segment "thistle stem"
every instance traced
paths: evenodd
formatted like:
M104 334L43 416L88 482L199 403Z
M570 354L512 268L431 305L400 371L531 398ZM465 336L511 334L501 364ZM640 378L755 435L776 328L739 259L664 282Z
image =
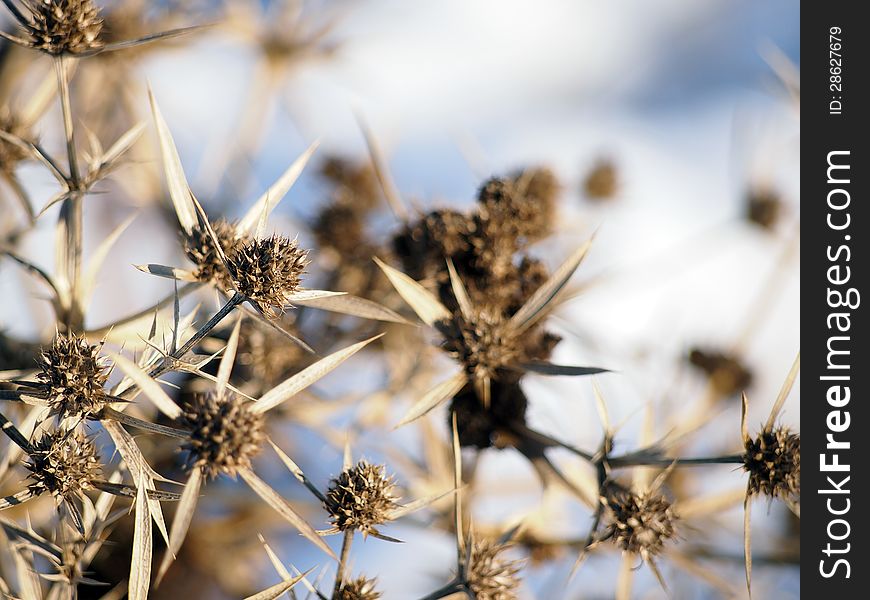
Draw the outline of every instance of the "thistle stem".
M625 456L608 458L607 463L612 467L619 468L641 466L658 466L667 467L673 464L680 466L693 466L715 464L741 464L745 461L743 455L731 455L716 457L682 458L648 458L634 457L629 455Z
M68 283L69 297L65 324L68 330L77 331L82 329L83 315L78 300L78 294L82 254L83 207L80 189L80 178L75 144L69 84L63 56L57 56L54 62L60 96L70 175L68 184L69 192L62 204L59 217L65 236L65 273Z
M354 529L345 529L344 536L341 550L340 559L338 564L333 592L333 600L338 599L341 589L343 585L352 543L354 534Z
M457 579L423 597L419 600L436 600L447 597L458 592L465 590L467 586Z

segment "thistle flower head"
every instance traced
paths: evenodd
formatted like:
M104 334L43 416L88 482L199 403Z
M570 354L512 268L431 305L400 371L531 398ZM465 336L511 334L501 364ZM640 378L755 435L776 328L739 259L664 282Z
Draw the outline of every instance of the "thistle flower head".
M353 580L345 582L341 587L335 599L338 600L379 600L382 596L381 592L376 591L377 579L369 579L362 576Z
M357 529L364 534L377 534L375 527L387 521L392 510L398 507L398 498L394 493L395 484L393 478L387 475L384 465L372 465L363 460L333 479L326 495L325 508L330 514L334 529L338 531Z
M196 266L194 273L198 280L204 282L212 282L224 289L232 289L232 282L212 238L204 228L198 225L191 230L190 234L184 234L182 241L184 251L187 256ZM228 260L236 255L243 243L237 236L235 224L229 222L223 219L219 219L212 223L212 228L223 251Z
M194 394L191 400L183 406L179 426L190 431L190 439L182 447L189 452L187 464L188 469L201 468L207 476L213 478L222 473L235 477L238 471L250 467L252 458L260 452L262 443L265 438L263 416L250 410L245 401L237 395L229 394L220 400L215 393Z
M451 257L459 272L465 272L464 268L469 259L472 248L471 237L477 232L477 225L472 217L456 210L436 210L425 215L415 222L409 224L393 238L393 247L396 254L402 261L403 270L414 279L424 279L445 271L445 257ZM443 281L447 281L446 277L442 277Z
M83 433L76 431L57 430L50 433L43 433L39 440L32 444L32 449L28 452L30 461L24 465L30 471L28 487L36 495L49 492L59 501L81 496L83 492L91 487L90 482L101 474L100 462L94 445Z
M468 585L478 600L512 600L518 597L518 590L520 582L518 575L522 565L521 561L505 559L501 554L510 547L487 540L475 541L471 544L469 566L466 576Z
M104 23L99 13L99 9L92 0L26 0L25 5L31 15L31 23L27 28L31 43L34 47L52 55L79 54L98 49L104 46L99 37Z
M660 553L668 540L675 537L675 522L677 517L669 501L660 493L651 491L643 492L634 492L612 483L606 492L603 500L607 509L609 519L606 534L620 549L640 555L645 560Z
M36 376L47 388L47 396L51 414L63 417L88 415L101 409L105 401L104 385L108 377L107 367L98 355L102 345L90 345L84 337L74 334L58 334L51 345L43 350L37 361L42 371Z
M228 258L230 273L239 291L246 297L262 305L264 309L281 310L287 303L287 295L293 293L299 288L302 276L308 263L307 250L300 249L296 241L279 235L274 235L267 238L251 240L242 245L234 256Z
M748 440L745 445L744 468L749 474L748 490L750 495L761 494L774 498L790 498L800 494L800 435L783 426L766 431L762 431L756 438Z
M442 348L466 369L469 376L478 380L493 379L497 372L514 362L522 354L522 347L518 337L509 326L507 321L498 310L492 307L483 307L475 310L470 319L466 319L461 313L456 313L451 320L442 321L435 324L444 337Z

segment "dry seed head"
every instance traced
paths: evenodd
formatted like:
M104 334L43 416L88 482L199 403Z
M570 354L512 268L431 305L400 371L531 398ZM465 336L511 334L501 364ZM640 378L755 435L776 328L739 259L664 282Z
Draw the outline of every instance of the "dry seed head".
M369 579L363 576L344 583L334 600L379 600L382 596L381 592L376 591L377 579Z
M50 433L43 433L39 440L32 444L32 450L28 452L30 461L24 465L30 471L28 488L35 494L50 492L57 501L80 497L84 491L91 488L90 482L100 476L101 468L98 455L92 442L80 431L57 430Z
M301 362L306 355L305 351L297 344L289 343L284 335L258 321L246 318L242 323L237 354L235 363L236 367L243 367L246 371L245 379L248 380L264 393L288 377L290 372L299 370ZM292 334L298 333L292 325L287 325Z
M265 439L263 415L251 411L247 402L237 395L231 394L220 400L215 393L193 394L192 399L183 406L179 426L190 431L190 439L182 447L189 452L187 469L201 468L211 479L222 473L235 477L238 471L250 467L252 458L260 452L262 443Z
M460 314L454 314L452 319L439 322L436 326L444 337L442 348L464 367L468 375L478 380L493 379L498 371L509 365L521 355L521 342L508 325L507 321L494 306L475 309L470 321Z
M500 545L488 540L475 540L471 547L471 552L469 569L466 575L468 585L474 593L476 600L512 600L518 597L518 589L521 581L518 575L522 565L522 561L505 559L501 554L510 546Z
M640 555L645 560L660 553L668 540L675 537L675 522L677 517L669 501L662 495L656 492L634 492L612 483L605 493L604 501L608 512L608 522L606 534L620 549Z
M334 529L338 531L357 529L365 534L373 533L377 534L375 527L389 520L389 513L397 507L398 496L394 495L395 485L392 476L388 476L384 465L372 465L363 460L333 479L326 495L325 509L330 513Z
M51 345L43 350L37 361L42 371L36 377L47 386L47 397L51 414L62 417L89 415L101 409L105 401L104 385L108 377L107 367L98 355L102 345L90 345L84 337L74 334L58 334Z
M415 279L424 279L436 274L445 272L445 259L449 256L462 274L467 270L462 267L469 261L468 255L472 249L471 237L477 232L477 224L472 216L453 210L436 210L425 215L416 222L406 225L404 229L393 238L393 249L402 262L403 271Z
M302 276L308 263L307 250L300 249L296 241L277 235L266 238L250 240L245 243L232 258L228 256L231 275L238 289L244 296L261 304L264 309L281 311L287 303L287 296L299 288Z
M787 428L780 427L769 431L764 431L755 438L745 443L744 468L749 474L749 495L762 494L772 498L791 498L800 494L800 436Z
M199 281L215 283L224 290L232 289L232 282L211 237L205 229L198 225L193 228L190 234L183 234L182 242L184 251L187 256L196 266L195 275ZM237 236L236 225L223 219L219 219L212 223L212 228L228 261L235 256L243 243Z
M32 16L32 23L28 30L33 46L51 55L80 54L101 48L103 44L99 38L103 25L103 21L99 14L99 9L92 0L27 0L24 4Z

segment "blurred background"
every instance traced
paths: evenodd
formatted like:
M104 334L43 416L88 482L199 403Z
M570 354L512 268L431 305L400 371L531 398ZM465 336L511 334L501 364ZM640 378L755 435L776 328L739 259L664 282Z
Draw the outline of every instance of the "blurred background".
M659 434L706 413L710 422L695 426L684 447L692 455L740 450L738 388L749 391L751 424L763 422L799 348L799 2L783 0L538 1L524 0L165 3L104 2L111 35L201 23L213 24L189 36L80 62L74 79L74 109L86 129L107 112L117 118L101 120L106 138L116 137L138 120L148 120L147 88L150 84L174 135L192 188L209 213L238 217L315 139L321 142L314 159L271 220L273 227L314 248L312 226L331 191L317 167L329 155L364 164L368 158L361 122L379 143L400 195L412 211L471 206L478 188L489 177L536 165L551 168L561 184L556 234L531 249L552 268L597 230L594 247L573 281L583 292L556 313L549 327L564 337L553 358L556 363L603 365L617 372L597 377L622 449L635 447L645 409L652 405ZM130 265L145 263L184 264L176 233L155 205L169 211L151 125L121 173L86 201L86 252L124 219L136 215L106 261L87 319L91 328L146 308L172 292L171 282L147 276ZM583 537L590 513L559 489L543 492L534 472L517 453L492 451L481 456L473 517L479 526L497 528L525 517L554 535ZM371 539L356 545L352 571L377 576L386 599L418 598L447 581L454 554L452 536L420 519L386 528L402 545ZM531 424L589 450L600 444L601 426L588 379L531 377L525 380ZM757 500L753 520L756 598L799 598L799 524L782 505ZM522 598L611 598L620 562L617 552L594 553L569 583L576 552L569 549L544 562L527 564ZM0 265L1 329L4 335L28 341L50 340L55 328L41 288L7 261ZM740 499L683 534L683 544L726 581L742 581L742 508ZM318 395L355 399L326 420L334 432L372 421L365 411L380 402L385 366L364 355L318 385ZM278 581L254 538L252 555L220 573L208 566L228 559L206 543L199 555L175 566L211 583L193 591L168 580L156 597L239 598L233 579L248 567L263 585ZM408 404L403 391L394 397L387 421L367 425L353 440L354 454L387 461L405 490L416 476L394 456L420 457L420 431L390 428ZM321 483L341 470L341 436L290 423L284 432L293 458ZM2 101L25 102L52 73L50 61L3 45ZM686 494L726 493L745 485L745 475L727 465L693 472ZM303 570L320 563L320 555L278 523L264 534L285 560ZM661 567L674 598L723 598L721 589L662 560ZM19 252L50 269L56 207L19 241ZM54 194L53 182L37 164L22 164L16 173L37 210ZM46 147L62 150L59 108L53 100L33 127ZM224 539L223 504L206 501L198 531L202 540ZM636 598L666 597L648 568L635 572ZM2 184L2 233L12 231L23 215ZM369 224L372 238L384 242L399 229L386 209ZM796 386L780 419L799 430L799 392ZM304 494L276 468L270 476L290 496ZM329 269L329 261L315 249L311 278ZM246 492L226 484L231 504ZM566 455L563 468L583 470ZM431 420L442 435L443 414Z

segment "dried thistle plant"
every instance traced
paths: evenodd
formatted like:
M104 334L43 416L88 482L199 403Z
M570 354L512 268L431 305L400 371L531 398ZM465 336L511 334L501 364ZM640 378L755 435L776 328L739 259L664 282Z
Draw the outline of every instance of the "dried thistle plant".
M144 128L135 118L145 94L135 65L142 53L111 54L191 31L171 28L201 7L195 3L162 3L159 10L140 0L105 7L92 0L2 0L17 29L0 32L20 56L48 55L54 72L31 93L30 72L7 77L8 47L0 51L0 74L14 93L0 102L0 179L21 206L0 231L0 255L36 279L55 312L52 322L35 324L52 339L28 339L0 333L0 425L10 441L0 449L1 520L0 589L11 598L75 598L87 584L111 583L110 597L144 598L187 595L180 580L202 593L218 587L228 596L269 600L304 588L323 600L376 600L383 597L377 578L354 574L351 547L356 533L391 541L389 524L425 508L425 516L405 523L455 535L456 560L451 581L423 598L429 600L457 595L480 600L511 600L535 588L536 573L522 570L527 557L542 569L562 567L561 558L578 556L575 572L591 553L621 552L623 563L613 594L620 600L630 597L632 574L640 562L665 586L660 561L704 580L731 597L736 590L703 563L714 552L697 541L717 526L710 516L743 500L746 583L751 583L750 506L756 497L783 502L799 516L801 435L777 420L799 368L797 360L765 424L750 436L745 397L740 451L693 458L684 439L698 424L690 418L678 435L643 436L638 448L622 453L596 382L591 383L605 429L599 446L591 452L532 427L544 406L528 376L579 376L603 373L601 368L555 364L550 360L561 339L548 317L570 296L569 282L592 247L590 239L553 270L547 252L566 225L559 212L561 178L545 166L484 178L468 208L409 210L396 190L373 136L363 125L370 161L358 161L342 153L324 158L318 175L329 185L326 200L307 220L311 231L276 231L270 217L309 163L318 145L312 143L239 217L229 209L239 195L221 186L251 188L254 156L266 125L267 108L300 60L334 55L328 35L335 15L308 21L291 1L269 9L236 0L220 6L230 33L241 34L259 61L237 133L212 181L196 184L204 203L194 196L173 138L152 94L150 101L165 183L188 269L148 263L139 269L172 280L172 293L139 312L94 327L90 300L98 283L114 294L116 278L97 275L131 220L123 220L105 238L85 241L85 216L96 193L116 194L110 176L129 194L140 181L117 169L157 159L158 148L129 156ZM481 455L493 449L518 451L535 471L548 501L561 487L570 508L584 511L581 532L547 533L548 507L508 523L476 524L481 491L507 505L506 480L480 490ZM285 434L288 426L305 427L331 444L374 437L390 463L346 460L335 478L303 471L272 437ZM280 581L264 589L250 558L251 532L267 527L278 534L286 524L322 552L317 577L284 561L260 538ZM688 357L721 396L745 391L755 375L737 353L696 347ZM754 186L744 198L744 219L770 231L782 217L782 200L771 187ZM742 489L705 496L694 487L690 469L737 464ZM615 198L623 178L615 160L601 159L581 183L588 200ZM21 249L57 205L55 268L44 268ZM383 435L378 426L393 419L398 398L411 395L413 403L398 424L421 427L411 443ZM333 391L314 384L355 356L363 366ZM46 173L58 189L33 203L26 163ZM256 473L273 452L292 475L269 483ZM301 461L314 461L309 435L291 439ZM404 301L426 327L422 335L396 312ZM396 481L408 479L404 467L417 473L406 493L418 499L402 504ZM196 303L207 290L224 302L215 313ZM423 419L443 404L451 440L443 439L444 422ZM167 548L152 574L156 531ZM32 499L51 496L58 510L42 511ZM313 498L298 499L283 483L304 486ZM59 102L61 123L49 124L51 101ZM383 344L378 339L375 321L391 322ZM436 354L446 355L453 370L440 374ZM253 495L220 480L239 479ZM159 189L161 181L144 173L149 189ZM211 509L194 514L202 496ZM162 503L171 501L176 509L165 517ZM341 550L326 535L341 534ZM408 558L420 565L415 545ZM387 206L395 220L385 225Z

